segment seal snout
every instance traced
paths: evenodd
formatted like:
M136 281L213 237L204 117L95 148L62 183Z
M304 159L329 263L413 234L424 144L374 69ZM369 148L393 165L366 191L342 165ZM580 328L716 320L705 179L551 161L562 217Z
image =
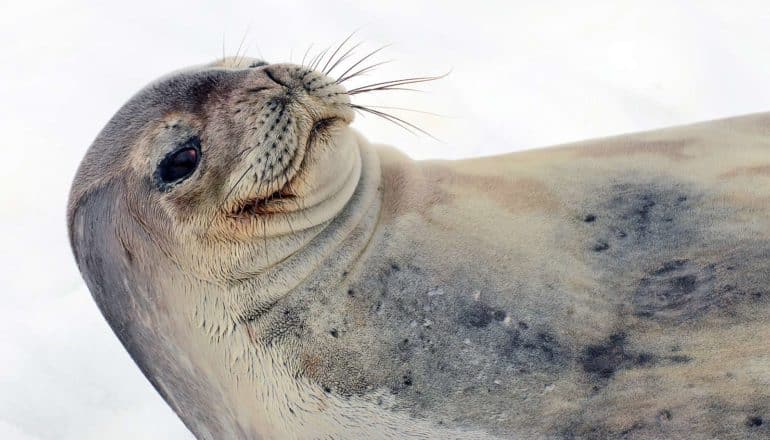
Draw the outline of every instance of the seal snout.
M332 78L321 72L302 66L291 64L274 64L257 69L256 73L265 78L260 83L267 81L282 88L282 94L278 99L295 102L304 108L311 120L315 123L324 119L335 118L346 124L352 122L354 115L347 90L336 79Z
M226 119L229 125L242 128L233 138L239 147L234 156L236 160L228 168L223 201L224 215L242 222L266 217L272 214L303 210L305 205L336 197L338 190L355 170L355 150L351 148L350 135L344 128L353 121L353 111L347 91L336 80L316 70L293 64L275 64L253 67L231 96Z
M282 79L271 70L273 69L269 67L264 69L265 75L271 80L277 84L286 88L292 88L292 86L288 84L287 83L284 79Z

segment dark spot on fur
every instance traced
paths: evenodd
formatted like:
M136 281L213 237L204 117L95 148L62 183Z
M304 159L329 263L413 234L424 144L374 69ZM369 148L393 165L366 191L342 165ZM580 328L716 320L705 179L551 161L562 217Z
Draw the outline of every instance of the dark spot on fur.
M584 217L583 221L587 223L591 223L595 221L596 220L596 216L593 214L589 214Z
M476 302L465 309L459 320L461 324L467 327L473 327L480 328L485 327L491 323L493 319L493 310L487 305L482 303Z
M698 279L696 275L689 274L684 276L676 277L670 280L669 285L670 283L671 288L686 295L690 294L695 290Z
M759 427L763 425L763 418L759 416L748 416L745 423L747 427L751 428L755 428Z
M331 329L330 334L333 338L338 338L339 335L337 329Z
M644 353L639 353L636 358L636 363L640 366L648 365L649 364L653 361L653 357L651 354L642 352Z
M554 359L556 347L556 343L555 338L551 335L547 333L542 332L538 333L536 341L537 341L539 350L541 350L546 356L547 360L551 361Z
M643 353L635 354L626 350L626 335L623 333L615 333L602 343L585 347L581 355L580 360L584 371L601 379L611 379L618 370L625 368L645 366L653 362L653 356L648 353Z
M657 251L663 248L676 247L694 240L697 232L693 219L697 218L692 216L693 204L690 198L684 195L680 186L655 182L646 184L632 183L625 183L612 186L609 191L602 189L597 190L597 194L603 194L606 199L596 207L605 213L602 224L606 226L606 230L597 229L597 236L593 237L595 242L606 242L612 249L613 240L623 240L623 246L618 242L618 250L608 253L615 257L622 257L626 251L631 256L637 255L640 249Z
M653 275L662 275L676 270L680 268L686 264L688 260L671 260L673 261L668 261L662 264L660 268L657 269L652 272Z
M658 414L656 418L658 422L668 421L672 420L673 416L672 412L668 409L662 409Z
M641 279L633 298L637 316L660 319L679 320L701 315L716 303L719 296L716 292L717 283L716 276L717 269L715 265L711 264L700 265L685 259L666 261L659 267L651 271Z
M608 249L609 249L609 244L605 241L600 241L596 243L595 243L592 249L595 252L602 252Z
M513 379L517 375L532 392L542 392L541 382L554 383L561 373L572 367L570 348L544 319L523 312L521 318L528 322L519 324L507 298L517 286L490 287L494 283L476 281L480 274L467 272L463 262L452 273L438 278L424 268L431 267L423 260L403 258L396 263L387 256L375 256L374 264L356 269L356 276L346 290L355 291L355 298L336 291L328 293L329 305L344 308L344 323L319 319L329 307L323 305L318 293L301 299L312 299L313 306L307 312L306 317L318 331L309 332L302 342L306 356L320 363L314 370L306 369L302 373L317 383L330 385L334 393L377 397L374 390L385 390L393 396L382 405L418 417L446 417L453 425L474 426L475 420L488 414L507 412L516 403L521 383ZM485 301L488 293L491 302L474 300L474 291L483 291ZM331 328L339 329L339 338L327 337ZM360 344L370 344L364 352L360 352ZM491 298L503 298L492 303ZM460 401L462 408L453 405Z
M692 358L688 356L684 355L674 355L667 358L674 363L680 363L680 364L684 363L688 363L692 361Z

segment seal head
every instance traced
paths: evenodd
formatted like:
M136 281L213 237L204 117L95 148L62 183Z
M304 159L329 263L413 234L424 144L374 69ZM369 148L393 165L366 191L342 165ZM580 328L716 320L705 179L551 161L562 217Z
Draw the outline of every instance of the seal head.
M354 193L367 193L367 205L376 192L377 164L358 145L366 142L348 127L354 116L346 92L335 80L305 67L287 64L269 65L258 60L227 59L220 62L176 72L149 85L122 107L97 137L82 162L72 187L68 210L70 238L79 267L104 316L148 378L196 435L216 438L250 435L236 415L215 408L229 407L232 365L222 371L221 353L212 354L207 347L227 336L249 337L235 327L270 308L278 297L312 270L314 259L300 258L301 250L316 252L339 241L319 236L345 232L330 224L348 205L356 205ZM245 342L226 345L229 356L237 357ZM361 179L362 165L374 169L368 180ZM242 367L253 372L254 364Z

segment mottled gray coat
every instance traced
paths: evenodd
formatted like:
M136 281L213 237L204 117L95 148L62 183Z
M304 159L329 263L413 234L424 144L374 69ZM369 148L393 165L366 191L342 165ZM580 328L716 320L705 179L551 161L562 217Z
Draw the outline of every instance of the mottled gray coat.
M266 66L230 60L169 75L138 94L114 117L89 150L74 183L69 210L70 237L79 267L102 312L139 367L198 438L768 438L770 429L770 115L762 114L489 158L455 161L414 162L391 148L371 145L347 126L352 118L345 90L322 74L291 65ZM173 188L160 188L152 176L165 153L192 135L202 140L202 162L194 175ZM332 118L333 126L321 132L318 120Z

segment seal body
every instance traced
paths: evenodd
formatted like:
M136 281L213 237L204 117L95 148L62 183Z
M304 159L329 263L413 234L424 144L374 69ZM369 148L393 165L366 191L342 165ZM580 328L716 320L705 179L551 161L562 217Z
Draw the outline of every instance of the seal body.
M237 65L208 67L158 85L150 96L173 89L152 102L153 115L146 116L147 93L134 98L95 142L76 179L70 206L70 231L76 258L102 312L146 376L198 438L762 438L770 434L770 348L770 114L761 114L494 157L455 161L413 161L394 149L370 144L347 126L346 113L322 110L347 104L317 95L309 71L286 65L250 68ZM169 189L151 178L165 159L143 160L176 131L200 138L203 166ZM243 89L258 89L264 75L275 77L263 111L247 119L260 135L247 137L235 111ZM320 141L309 135L329 113L344 121ZM298 156L298 166L271 175L261 163L288 164ZM241 182L251 171L257 170L248 189ZM217 88L200 91L214 76ZM265 155L286 146L285 156ZM241 151L230 144L254 146Z

